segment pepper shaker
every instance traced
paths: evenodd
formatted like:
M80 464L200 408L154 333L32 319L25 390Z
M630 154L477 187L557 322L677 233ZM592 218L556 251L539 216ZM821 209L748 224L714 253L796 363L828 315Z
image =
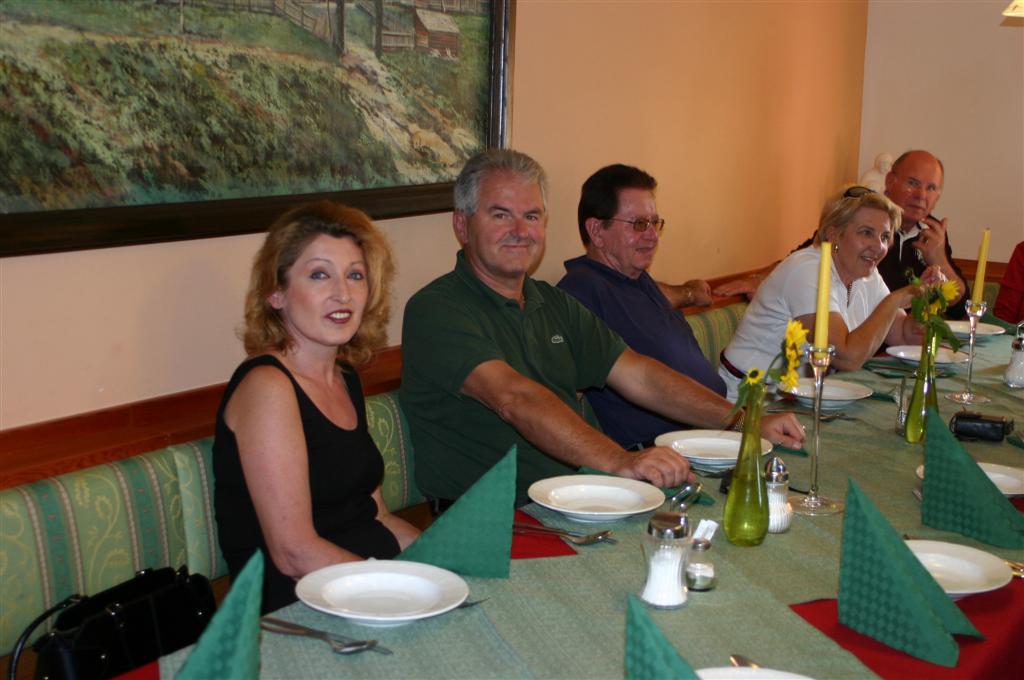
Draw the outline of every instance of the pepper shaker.
M676 512L658 512L651 517L647 529L647 533L643 538L643 548L647 566L647 577L639 597L650 606L663 609L673 609L683 606L687 600L687 591L683 581L683 569L685 562L689 532L688 518L683 514Z
M782 457L774 456L765 465L765 475L769 506L769 533L783 533L789 529L793 519L794 511L788 500L789 492L789 474Z
M712 590L718 581L714 565L710 555L711 544L709 540L704 538L695 538L692 542L685 572L686 576L686 584L689 590L698 592Z
M1024 388L1024 322L1017 324L1016 336L1011 345L1011 355L1004 376L1004 381L1006 385L1012 388Z

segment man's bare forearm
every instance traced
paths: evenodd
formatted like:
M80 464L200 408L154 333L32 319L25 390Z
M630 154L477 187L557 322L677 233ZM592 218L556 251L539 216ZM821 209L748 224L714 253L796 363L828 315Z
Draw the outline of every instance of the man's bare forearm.
M660 362L627 349L613 368L608 383L628 400L672 420L700 427L713 428L728 428L737 417L730 414L734 406L718 394L691 378L672 370Z

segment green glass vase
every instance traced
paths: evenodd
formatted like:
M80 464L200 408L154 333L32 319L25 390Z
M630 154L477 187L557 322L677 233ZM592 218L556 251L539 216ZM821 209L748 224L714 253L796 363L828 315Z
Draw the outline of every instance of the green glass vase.
M745 418L739 454L725 506L723 527L726 537L731 543L741 546L755 546L761 544L768 530L769 520L769 505L766 484L760 465L761 447L761 419L765 389L764 383L750 386L744 406Z
M937 333L932 328L928 327L924 338L913 391L908 408L905 432L905 438L908 443L923 443L925 439L926 426L929 408L934 409L938 413L938 407L935 358L938 352L939 338Z

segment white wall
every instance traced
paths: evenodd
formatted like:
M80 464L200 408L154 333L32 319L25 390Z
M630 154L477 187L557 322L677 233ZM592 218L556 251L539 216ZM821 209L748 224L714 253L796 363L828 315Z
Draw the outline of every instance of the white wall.
M954 256L976 259L983 227L993 229L989 258L1006 263L1016 243L1024 239L1024 22L1000 16L1009 0L967 0L923 3L873 0L869 3L863 108L861 120L860 172L873 165L875 155L886 150L895 157L907 149L924 148L936 154L945 165L945 188L934 213L949 220Z

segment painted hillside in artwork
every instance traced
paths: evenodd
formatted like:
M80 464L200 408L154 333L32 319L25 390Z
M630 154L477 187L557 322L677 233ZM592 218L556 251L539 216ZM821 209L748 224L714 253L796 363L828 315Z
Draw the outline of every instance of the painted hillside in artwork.
M490 0L51 0L0 0L0 213L151 204L392 187L452 180L467 157L484 146L488 113Z

